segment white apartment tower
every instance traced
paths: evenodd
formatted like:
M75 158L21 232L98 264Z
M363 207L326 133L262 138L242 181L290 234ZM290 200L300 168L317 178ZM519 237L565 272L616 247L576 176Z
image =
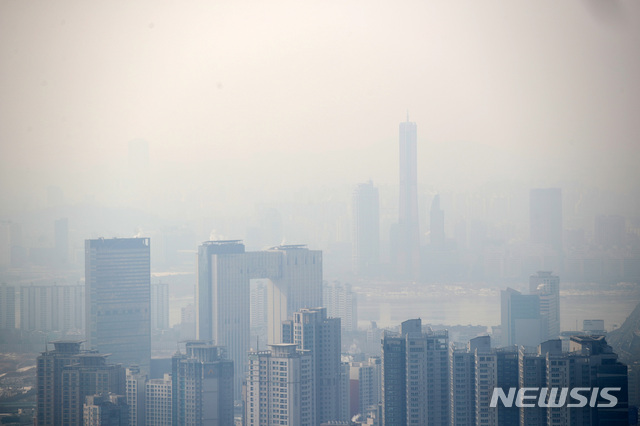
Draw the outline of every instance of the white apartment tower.
M318 423L342 420L340 412L340 402L346 397L340 393L341 373L341 330L339 318L328 318L326 308L314 308L312 309L303 309L293 314L293 320L283 321L282 334L283 343L295 343L301 349L310 351L314 373L314 378L316 394L316 410Z
M246 426L262 426L273 425L296 426L317 426L316 420L312 358L308 351L297 349L297 344L270 344L270 351L253 352L249 353L249 364L246 385L245 422Z
M145 398L146 426L172 426L172 382L171 375L165 373L163 378L159 379L151 379L146 383Z
M147 375L141 372L139 366L132 366L126 369L126 400L129 407L129 426L145 426L145 389L147 381Z

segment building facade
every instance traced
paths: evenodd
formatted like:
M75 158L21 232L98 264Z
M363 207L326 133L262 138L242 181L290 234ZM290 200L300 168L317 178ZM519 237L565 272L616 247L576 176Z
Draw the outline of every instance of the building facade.
M152 283L150 289L151 290L150 297L151 328L154 330L167 330L170 328L169 317L169 283Z
M387 335L383 338L382 367L382 397L383 425L433 425L448 424L450 420L449 340L447 331L431 331L423 332L420 318L402 322L400 335Z
M172 378L170 374L165 374L163 378L159 379L151 379L146 383L145 400L145 412L146 426L172 426Z
M171 392L173 424L184 426L197 426L202 425L221 426L233 424L234 414L233 408L234 394L234 373L233 362L227 358L225 349L207 342L199 341L186 342L186 354L175 354L172 360L172 388Z
M20 287L20 329L34 331L60 331L64 332L73 331L79 332L84 330L85 312L85 285L61 285L55 284L53 285L25 285Z
M308 351L298 349L298 345L291 343L269 345L271 351L249 352L249 366L246 384L245 415L245 425L252 426L283 425L288 426L314 426L319 424L316 419L316 401L314 389L314 370L312 364L312 357Z
M216 344L227 348L230 359L234 362L236 382L234 386L236 399L240 399L240 391L246 368L246 355L249 349L250 329L250 279L267 278L267 339L269 343L279 343L281 339L281 324L296 311L302 308L322 306L322 251L309 250L303 245L280 246L257 252L245 252L244 244L238 240L204 242L199 248L198 257L198 275L196 295L196 333L198 339L212 341Z
M293 314L293 320L285 321L283 327L283 343L290 343L297 344L300 349L310 351L314 373L315 393L315 409L318 423L346 420L340 410L342 401L349 396L341 391L342 376L341 361L341 330L339 318L328 318L326 308L315 308L311 309L303 309Z
M16 287L2 283L0 286L0 329L11 329L16 328Z
M126 366L137 365L145 372L149 372L151 348L150 303L150 238L101 239L85 240L85 294L86 334L87 346L100 352L111 354L111 361Z

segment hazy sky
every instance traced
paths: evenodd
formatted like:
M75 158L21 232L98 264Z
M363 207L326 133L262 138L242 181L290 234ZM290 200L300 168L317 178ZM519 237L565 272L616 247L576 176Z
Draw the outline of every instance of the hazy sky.
M633 0L452 1L448 0L394 1L32 1L0 0L0 201L11 202L19 191L33 193L56 184L70 196L113 190L114 176L126 166L128 141L140 138L148 141L154 179L161 184L171 180L219 193L360 182L370 178L383 185L397 183L398 123L409 115L418 125L419 181L438 189L463 188L501 179L542 186L570 180L605 187L638 185L640 148L640 2Z

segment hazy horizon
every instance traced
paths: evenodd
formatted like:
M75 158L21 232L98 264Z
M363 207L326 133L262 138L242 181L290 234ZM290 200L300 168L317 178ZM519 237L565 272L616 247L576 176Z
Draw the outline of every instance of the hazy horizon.
M319 191L352 185L371 179L379 186L397 186L398 123L408 118L418 125L418 182L430 192L472 192L486 184L532 187L562 186L575 182L609 191L639 195L637 170L640 99L640 5L635 2L578 0L560 3L458 2L271 2L192 2L176 4L144 1L83 4L71 0L52 3L0 2L0 53L4 59L0 75L0 190L4 215L39 206L49 185L61 188L67 200L79 203L86 195L109 206L126 206L129 185L128 143L139 138L149 142L148 196L174 204L189 200L189 210L213 204L228 204L231 213L303 190Z

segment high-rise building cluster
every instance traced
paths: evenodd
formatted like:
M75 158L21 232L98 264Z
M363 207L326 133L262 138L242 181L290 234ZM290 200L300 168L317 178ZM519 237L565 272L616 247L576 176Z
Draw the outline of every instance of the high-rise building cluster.
M293 314L293 319L282 322L282 343L268 345L270 350L262 351L257 350L250 352L245 394L245 425L309 425L328 424L332 422L349 421L349 376L348 365L341 363L341 330L339 318L328 318L326 308L304 308Z
M182 324L192 325L193 340L182 342L161 373L152 370L150 336L169 330L169 284L151 282L150 238L86 239L85 244L85 285L0 285L0 328L20 328L33 331L85 331L85 341L54 340L37 359L37 425L170 425L301 425L562 425L622 424L628 408L627 367L620 362L601 334L605 326L596 320L585 325L594 335L572 336L565 350L560 339L560 277L545 269L529 277L528 295L511 288L501 291L501 347L493 347L490 336L475 337L463 348L451 342L448 330L434 330L415 318L402 322L398 331L380 330L373 322L360 346L361 353L343 356L342 335L358 332L357 298L350 285L337 282L323 283L323 252L300 245L281 245L258 251L247 251L242 240L204 241L197 249L197 274L194 303L182 309ZM439 194L433 197L428 218L428 246L421 247L417 182L417 125L408 120L399 126L399 198L397 223L390 224L389 251L380 249L380 196L372 181L358 185L352 195L352 270L362 280L387 274L406 282L443 276L456 266L455 244L445 236L445 215ZM533 189L529 194L529 248L535 255L519 259L519 272L538 264L560 272L565 264L561 190ZM588 407L558 407L549 402L552 392L535 407L508 404L508 399L524 390L587 389L616 388L617 406L598 406L606 398L596 391ZM504 260L509 255L497 248L486 249L486 223L471 223L463 247L472 249L483 247L480 270L487 274L508 275L511 268ZM624 218L604 215L596 220L595 242L610 251L618 248L625 238ZM58 265L69 262L68 223L66 219L55 222L55 248ZM12 227L4 223L0 230L2 241L18 241L19 231L11 238ZM11 251L0 245L0 265L11 264Z
M100 419L111 404L119 408L114 411L123 422L114 424L128 424L128 410L126 400L110 397L115 395L125 398L125 371L122 365L109 364L106 362L107 356L96 351L82 351L80 341L55 341L53 350L48 349L37 358L37 412L36 421L38 425L66 425L99 424ZM86 419L96 423L85 423Z

